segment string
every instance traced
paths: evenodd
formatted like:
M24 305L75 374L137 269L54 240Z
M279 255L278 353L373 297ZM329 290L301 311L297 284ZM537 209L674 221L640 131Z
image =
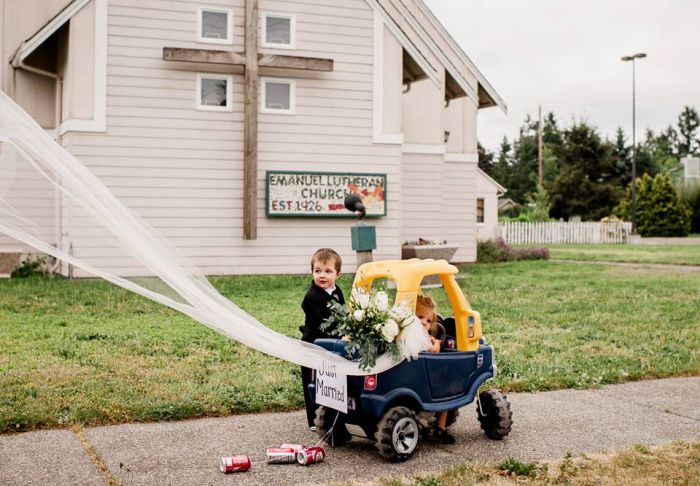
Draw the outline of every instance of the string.
M327 440L331 435L337 422L339 416L341 412L337 412L333 423L330 428L319 440L313 447L319 447L322 443L325 447L327 444ZM251 461L251 465L266 464L278 460L278 458L269 458L265 460ZM296 453L295 456L296 459Z

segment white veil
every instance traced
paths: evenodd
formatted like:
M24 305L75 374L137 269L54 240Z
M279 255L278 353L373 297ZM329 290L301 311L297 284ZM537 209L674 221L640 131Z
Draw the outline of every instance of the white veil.
M220 294L177 248L172 245L149 224L126 206L82 163L59 145L28 115L7 96L0 91L0 239L3 234L86 272L179 311L207 326L250 347L272 356L311 368L319 368L323 360L335 364L339 372L351 375L367 374L354 363L314 345L285 336L270 329ZM110 250L138 263L150 278L132 279L117 277L107 264L72 255L53 242L61 236L46 233L46 213L51 211L57 197L62 200L61 210L71 212L70 217L79 222L92 245L109 245ZM398 363L385 354L377 360L373 373L388 369ZM31 191L33 204L27 204L27 195Z

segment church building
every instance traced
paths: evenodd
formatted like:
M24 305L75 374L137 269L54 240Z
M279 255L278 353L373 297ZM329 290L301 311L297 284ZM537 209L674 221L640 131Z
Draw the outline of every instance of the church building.
M357 266L350 235L355 219L342 205L346 194L360 194L367 209L366 223L376 226L375 259L399 259L402 243L420 238L459 245L453 262L475 261L478 232L490 194L477 191L477 112L484 107L507 108L498 94L421 0L2 0L2 90L24 108L54 139L95 173L122 202L148 221L206 274L308 273L311 254L319 247L333 247L343 256L345 273ZM78 257L100 262L103 269L123 277L139 273L121 256L101 250L63 196L34 189L30 181L24 181L25 201L42 222L43 238ZM0 253L32 251L0 234ZM495 183L494 194L504 189Z

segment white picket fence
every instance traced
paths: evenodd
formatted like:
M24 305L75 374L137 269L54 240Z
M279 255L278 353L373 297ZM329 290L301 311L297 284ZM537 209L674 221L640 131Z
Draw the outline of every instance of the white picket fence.
M510 244L603 244L626 243L632 227L630 222L621 222L617 223L609 222L504 222L498 224L498 232L501 237Z

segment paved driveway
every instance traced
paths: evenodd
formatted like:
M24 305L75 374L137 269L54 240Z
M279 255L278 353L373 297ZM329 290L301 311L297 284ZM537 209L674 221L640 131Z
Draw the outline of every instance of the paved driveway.
M309 466L254 464L250 472L225 475L218 470L220 456L245 453L255 460L264 460L266 448L289 442L312 444L316 436L305 429L303 412L249 415L166 423L136 424L88 428L83 435L108 467L110 475L124 485L226 485L231 484L272 485L320 484L336 481L363 483L387 475L415 475L439 470L458 463L473 461L496 463L510 456L527 461L561 458L569 451L575 454L615 449L638 443L652 445L681 440L700 440L700 376L636 382L590 390L567 390L530 394L510 394L514 424L511 435L505 441L490 441L480 432L473 404L464 408L453 432L459 441L453 446L425 442L411 460L400 464L388 464L376 453L372 442L355 438L347 447L330 450L326 462ZM65 429L0 436L0 485L83 485L106 484L106 476L94 465L76 434Z

